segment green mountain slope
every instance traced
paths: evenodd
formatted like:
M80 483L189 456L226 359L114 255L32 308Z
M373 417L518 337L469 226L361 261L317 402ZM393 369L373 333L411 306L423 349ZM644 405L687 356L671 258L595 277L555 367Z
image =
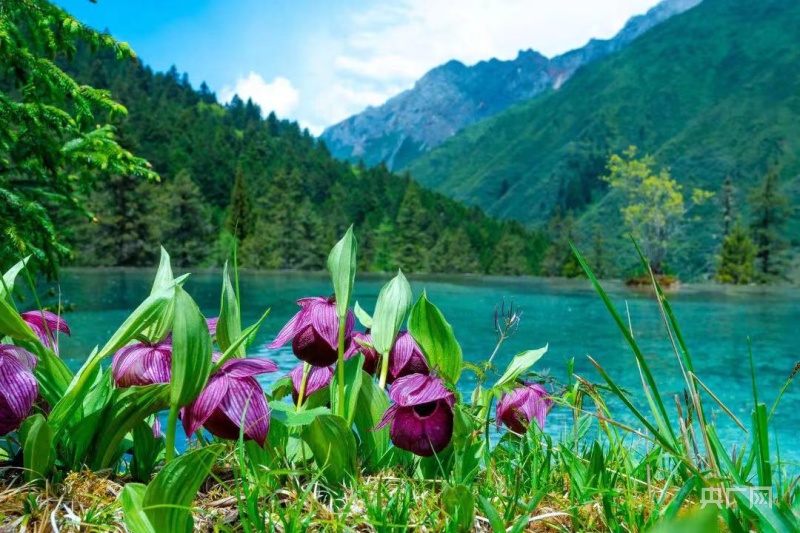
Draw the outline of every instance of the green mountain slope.
M150 161L163 180L158 185L122 175L101 183L89 200L94 220L59 219L63 232L71 234L76 264L108 266L151 266L157 257L159 243L168 248L178 266L220 265L231 249L234 232L240 240L239 261L246 267L300 270L324 270L328 250L352 223L356 225L363 271L466 272L515 275L536 272L547 240L516 222L494 220L482 212L424 188L406 176L392 174L383 166L368 168L334 160L324 145L294 123L269 115L265 120L258 106L235 97L229 105L221 105L203 83L198 91L175 68L160 74L137 62L120 62L108 55L97 56L82 47L65 66L80 82L107 89L128 108L128 116L115 120L121 144Z
M607 234L616 235L619 221L617 200L606 192L597 178L605 156L633 144L656 157L688 191L694 186L720 192L725 177L732 176L737 190L737 203L746 215L746 193L760 181L768 167L778 166L784 190L796 201L800 199L800 2L795 0L706 0L703 4L660 25L616 55L584 68L560 89L514 107L459 134L409 168L416 180L460 200L483 207L491 214L534 224L546 221L557 206L578 212L584 233L599 223ZM716 216L714 202L698 212L704 223L693 225L684 237L682 256L673 260L694 274L711 268L723 220Z

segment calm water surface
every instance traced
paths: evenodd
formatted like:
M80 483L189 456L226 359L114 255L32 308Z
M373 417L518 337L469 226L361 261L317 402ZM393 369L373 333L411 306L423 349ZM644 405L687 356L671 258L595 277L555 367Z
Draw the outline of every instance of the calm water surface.
M467 359L476 362L487 359L495 344L493 321L495 305L511 296L524 312L518 333L505 343L496 360L501 369L515 353L549 344L549 350L538 366L562 380L566 378L566 362L574 357L576 372L591 381L602 381L587 359L588 354L600 363L612 377L641 399L641 383L633 355L601 300L586 281L559 281L535 279L505 279L476 277L411 279L415 297L424 288L452 324ZM684 288L669 297L695 361L697 375L749 427L752 402L747 338L752 340L760 399L770 407L800 357L797 347L800 316L800 292L799 288L771 289L727 289L697 286ZM148 295L154 270L65 270L59 285L63 301L75 304L76 310L66 315L74 337L61 339L61 355L76 369L95 345L102 345L130 313ZM254 323L267 307L271 309L250 355L271 357L284 373L298 363L289 349L270 351L264 347L298 309L294 301L305 296L330 294L330 280L321 274L241 273L244 324ZM655 302L649 295L631 291L610 281L606 287L619 310L629 310L633 332L643 349L668 406L674 405L674 396L683 392L681 374ZM780 442L770 444L774 453L778 444L783 458L800 459L800 383L792 385L772 419ZM209 317L219 313L220 272L193 273L185 287ZM365 309L372 310L380 287L387 278L362 276L357 279L355 297ZM743 442L742 434L715 405L714 412L725 440L732 444ZM571 428L571 414L557 409L551 415L549 431L556 433ZM471 392L475 375L465 371L460 385ZM267 385L282 374L263 377Z

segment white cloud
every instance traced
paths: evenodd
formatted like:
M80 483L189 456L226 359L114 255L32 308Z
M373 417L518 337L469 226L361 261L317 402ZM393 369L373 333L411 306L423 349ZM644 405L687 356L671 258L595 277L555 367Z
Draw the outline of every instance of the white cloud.
M239 78L233 86L225 86L219 92L220 101L229 102L235 94L244 100L251 99L260 106L265 115L272 111L280 118L291 118L292 113L297 107L300 100L298 92L289 79L279 76L268 83L258 74L251 71L247 77Z
M313 109L317 123L332 124L371 105L378 105L401 90L408 88L427 71L452 59L471 64L492 58L511 59L521 50L531 48L551 57L582 45L592 37L609 38L619 31L627 19L652 7L658 0L497 0L462 0L458 2L422 0L395 0L389 4L374 6L347 14L343 23L348 29L344 35L320 35L308 52L309 59L315 64L314 75L319 88L315 93Z

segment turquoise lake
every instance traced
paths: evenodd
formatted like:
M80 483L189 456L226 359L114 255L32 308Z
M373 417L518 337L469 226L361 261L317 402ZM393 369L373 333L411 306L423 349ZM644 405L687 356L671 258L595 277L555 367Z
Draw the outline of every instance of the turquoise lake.
M469 277L411 278L415 298L424 288L452 325L467 360L477 362L487 359L495 346L494 319L495 305L512 297L523 313L518 333L507 341L494 361L501 370L517 352L549 345L549 350L536 368L564 381L568 359L575 358L575 372L593 383L602 381L586 357L593 357L645 407L638 370L632 353L607 310L587 281ZM753 403L747 339L751 338L760 400L770 407L800 358L797 345L800 317L800 290L796 288L722 288L715 286L684 286L669 296L695 363L697 376L749 427ZM64 270L59 284L54 286L63 301L76 307L65 315L74 338L60 338L61 356L76 370L95 345L102 345L138 304L148 295L154 271L150 270ZM271 357L283 371L264 378L266 386L298 363L289 349L271 351L264 347L298 309L294 301L304 296L327 295L332 291L329 278L321 274L269 273L242 272L240 277L245 326L255 321L268 308L272 308L249 355ZM683 393L683 379L655 300L647 293L630 290L618 282L606 282L605 286L618 309L624 313L627 305L634 334L644 352L667 405L675 406L674 396ZM778 442L770 442L773 455L778 449L783 459L800 461L800 381L791 385L771 420ZM209 317L219 314L220 272L193 273L185 287ZM358 276L354 298L370 312L385 276ZM726 442L739 448L744 441L743 432L706 396ZM548 420L548 432L556 434L572 428L572 414L564 408L555 408ZM466 392L474 387L474 373L465 370L459 385ZM631 423L631 417L620 410L619 419Z

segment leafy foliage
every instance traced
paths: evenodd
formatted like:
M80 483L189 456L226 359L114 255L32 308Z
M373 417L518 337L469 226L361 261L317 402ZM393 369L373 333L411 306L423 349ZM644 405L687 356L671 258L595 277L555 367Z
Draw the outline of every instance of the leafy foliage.
M7 0L0 5L0 222L0 267L6 268L24 256L30 255L52 275L59 263L70 256L60 224L62 217L79 214L88 215L85 198L100 177L116 174L154 180L158 177L143 160L118 145L112 125L97 126L100 116L120 117L126 113L125 107L112 99L109 91L79 84L55 62L74 56L79 42L87 48L102 49L119 59L135 57L128 46L88 28L47 0Z
M608 163L608 175L603 178L609 183L612 189L618 189L625 197L625 204L621 211L627 232L631 234L640 242L645 254L656 273L662 273L670 241L679 229L687 210L681 188L666 169L655 170L655 161L649 154L637 159L637 147L629 147L622 156L615 154L610 157ZM692 194L693 205L701 204L713 194L697 189Z
M747 230L740 220L737 220L723 241L717 280L723 283L740 284L747 284L754 280L756 274L754 264L756 253L756 248Z

